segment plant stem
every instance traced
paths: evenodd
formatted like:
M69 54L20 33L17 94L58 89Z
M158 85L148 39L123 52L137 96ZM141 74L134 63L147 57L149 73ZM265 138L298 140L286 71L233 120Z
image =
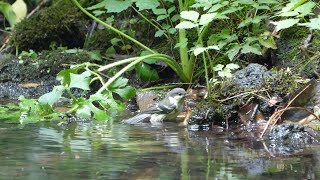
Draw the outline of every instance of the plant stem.
M81 6L77 0L72 0L73 3L84 13L91 18L104 26L109 29L130 40L139 46L148 51L152 53L157 53L151 49L140 42L124 33L108 24L99 19L90 13Z
M167 55L161 54L149 54L151 55L147 55L139 57L131 58L124 60L123 59L121 63L116 62L102 67L98 69L98 71L102 71L120 64L129 63L128 65L127 65L119 71L104 84L97 92L98 93L100 93L108 87L114 81L118 78L125 72L129 70L130 68L134 66L138 63L146 59L151 58L156 58L163 61L164 62L174 70L179 76L181 80L187 82L187 78L184 75L179 65L174 59Z
M192 79L193 69L194 62L190 62L195 60L191 59L191 57L189 61L188 52L188 48L186 47L179 47L180 58L183 72L186 77L190 80ZM186 40L186 33L185 29L180 29L178 30L179 34L179 42L182 42L185 38ZM185 8L182 0L179 0L179 11L182 12Z

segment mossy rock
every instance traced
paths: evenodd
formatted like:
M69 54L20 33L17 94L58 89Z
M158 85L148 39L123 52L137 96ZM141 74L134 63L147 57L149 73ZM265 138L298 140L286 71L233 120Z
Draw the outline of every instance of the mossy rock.
M310 34L307 28L301 27L292 27L281 32L281 36L280 41L279 39L277 43L278 49L276 50L277 60L274 65L280 68L285 68L290 67L296 73L309 77L314 77L315 73L320 71L319 67L320 63L320 59L317 55L313 54L316 53L320 47L320 42L318 33L313 33L313 37L311 41L310 40L311 45L306 49L302 48L304 42Z
M86 41L85 45L85 49L92 50L97 50L104 51L110 47L112 46L111 40L116 37L119 37L119 35L118 35L112 31L107 29L103 29L105 30L98 30L94 32L90 38Z
M70 48L82 47L85 40L85 36L86 32L84 26L87 21L84 14L78 10L76 6L72 4L70 0L64 0L57 3L46 9L40 11L32 17L25 19L16 25L11 38L11 42L14 46L18 47L19 51L25 50L27 51L31 49L37 51L49 49L50 46L53 42L59 45Z

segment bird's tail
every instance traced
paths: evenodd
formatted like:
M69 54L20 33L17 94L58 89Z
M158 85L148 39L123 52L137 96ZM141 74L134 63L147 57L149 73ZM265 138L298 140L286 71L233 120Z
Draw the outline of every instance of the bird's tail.
M143 123L145 120L150 118L152 116L149 114L139 114L131 118L123 120L124 123L131 124L136 124Z

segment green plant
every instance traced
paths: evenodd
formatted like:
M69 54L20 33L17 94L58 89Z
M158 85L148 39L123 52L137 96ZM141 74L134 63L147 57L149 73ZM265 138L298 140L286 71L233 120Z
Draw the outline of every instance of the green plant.
M228 79L232 78L233 74L232 71L236 70L236 69L240 68L237 64L231 63L230 63L226 65L218 64L217 65L213 67L214 72L218 73L217 74L213 73L215 75L209 80L210 86L214 87L219 84L222 84L222 88L224 83L225 82L227 78Z
M8 21L10 25L11 28L13 28L16 23L17 19L16 15L13 10L11 4L4 2L1 1L0 4L0 11Z
M55 86L52 91L43 95L37 99L26 99L23 97L20 98L21 103L20 104L21 109L26 112L31 117L39 117L35 119L43 119L41 117L58 117L61 113L54 112L54 106L57 101L70 109L65 113L73 113L84 118L94 118L100 120L110 119L112 114L114 115L117 111L125 109L122 103L114 98L114 94L118 94L122 99L127 100L135 95L135 89L132 87L127 85L128 80L122 77L114 78L112 82L108 81L108 85L105 86L106 83L103 78L98 72L91 70L91 68L99 68L99 65L91 63L84 63L78 65L72 66L68 69L62 70L57 76L57 80L59 80L62 85ZM90 85L96 81L97 81L104 86L95 93L88 96Z

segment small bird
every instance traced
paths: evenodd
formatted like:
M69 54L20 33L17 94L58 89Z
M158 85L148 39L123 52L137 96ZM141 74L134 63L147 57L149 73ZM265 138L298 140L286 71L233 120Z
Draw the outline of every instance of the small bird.
M124 122L130 124L137 124L145 122L145 120L149 119L149 121L153 124L161 123L163 120L168 119L172 119L176 118L179 113L182 112L183 108L184 100L187 94L185 90L181 88L175 88L170 91L167 94L165 98L157 103L156 103L149 108L133 117L128 119L125 119Z

